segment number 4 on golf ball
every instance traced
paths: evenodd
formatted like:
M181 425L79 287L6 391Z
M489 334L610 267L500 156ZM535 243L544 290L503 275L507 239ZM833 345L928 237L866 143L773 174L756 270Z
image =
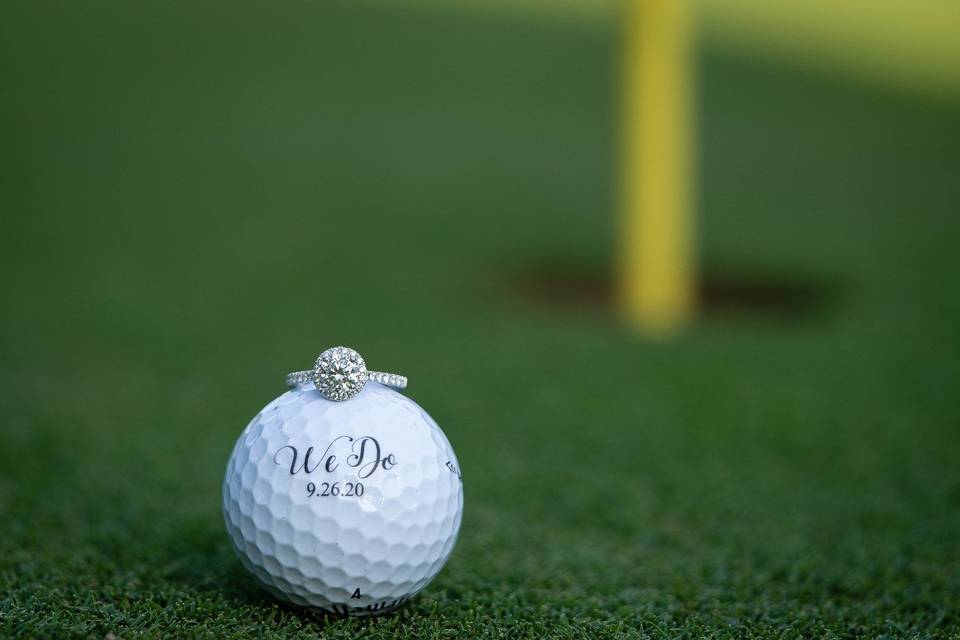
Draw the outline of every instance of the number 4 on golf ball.
M228 461L223 487L223 511L227 530L244 566L272 593L289 602L339 615L372 615L395 609L426 586L444 565L455 543L463 510L462 482L455 454L439 426L412 400L380 384L368 383L357 397L345 402L328 401L306 384L283 394L262 410L241 434Z

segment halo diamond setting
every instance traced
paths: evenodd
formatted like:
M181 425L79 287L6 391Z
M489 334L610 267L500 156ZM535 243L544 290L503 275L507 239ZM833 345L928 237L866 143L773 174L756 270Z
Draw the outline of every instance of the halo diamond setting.
M321 394L331 400L342 401L349 399L357 395L368 380L368 374L364 359L355 350L345 347L339 346L328 349L319 355L314 365L314 384Z

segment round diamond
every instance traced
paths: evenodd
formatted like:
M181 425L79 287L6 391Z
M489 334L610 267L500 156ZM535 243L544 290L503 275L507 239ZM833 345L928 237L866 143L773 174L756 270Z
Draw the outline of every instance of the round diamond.
M368 378L368 373L363 359L355 350L341 346L326 349L316 360L314 370L314 383L319 392L325 397L334 401L343 401L354 397L360 392Z

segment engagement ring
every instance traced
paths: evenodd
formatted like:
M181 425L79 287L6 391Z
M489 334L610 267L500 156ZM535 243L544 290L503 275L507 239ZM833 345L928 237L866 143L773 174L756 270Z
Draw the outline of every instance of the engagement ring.
M353 349L341 346L328 348L318 356L312 370L287 373L286 380L287 385L293 387L306 382L313 382L317 390L326 398L333 401L343 401L355 397L369 380L400 389L407 387L407 378L400 375L367 370L364 359Z

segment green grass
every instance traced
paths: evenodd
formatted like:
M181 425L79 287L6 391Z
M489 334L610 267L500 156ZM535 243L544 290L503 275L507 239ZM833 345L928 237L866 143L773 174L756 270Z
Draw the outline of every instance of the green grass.
M22 2L5 5L0 30L4 75L0 260L0 389L0 635L15 637L378 637L382 638L545 637L960 637L960 379L960 216L960 110L862 90L705 50L701 81L702 252L708 277L806 283L816 294L788 312L711 310L681 339L657 345L629 336L603 308L558 289L530 293L543 274L604 274L611 259L615 37L601 29L326 3L216 5L180 1L142 4ZM410 395L441 423L458 453L465 479L466 511L457 549L435 582L400 613L372 621L324 620L274 602L247 577L229 547L218 508L226 456L246 422L282 389L281 374L340 342L411 375Z

